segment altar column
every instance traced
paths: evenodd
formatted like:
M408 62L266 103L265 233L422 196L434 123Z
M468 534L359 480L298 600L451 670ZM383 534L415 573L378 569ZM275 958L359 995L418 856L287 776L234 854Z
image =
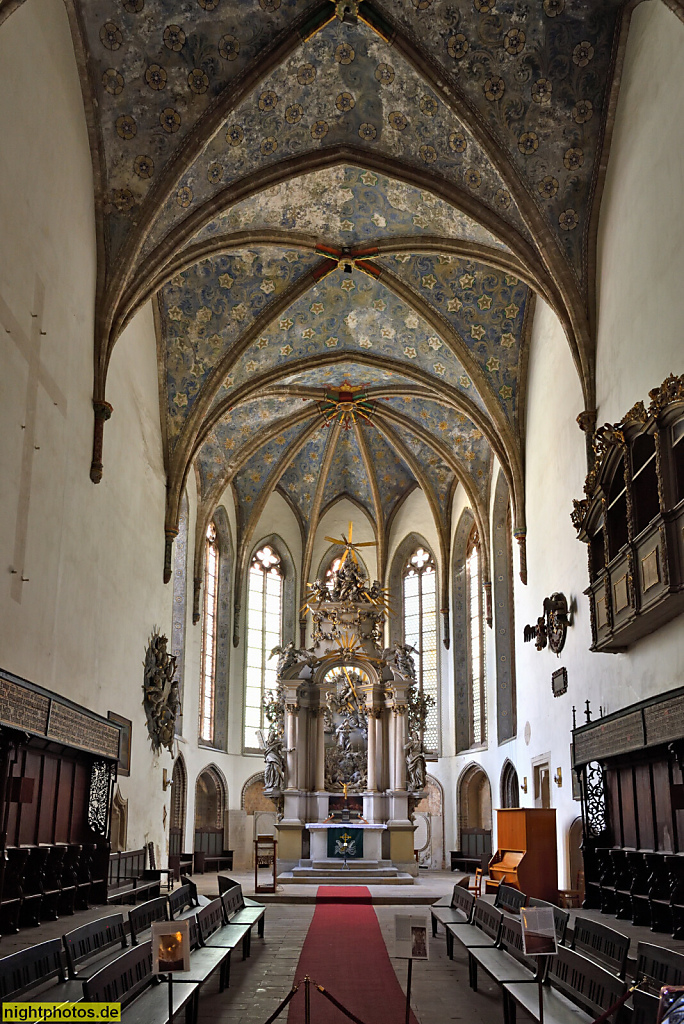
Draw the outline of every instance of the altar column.
M368 721L367 766L367 791L373 793L377 792L377 772L376 749L376 716L374 707L368 707Z
M315 783L315 790L319 792L324 792L325 788L325 730L324 707L319 707L316 711L316 750Z
M393 708L394 720L395 746L394 754L395 758L395 784L393 788L396 790L402 791L406 789L406 757L405 753L407 708L405 705L398 704Z
M396 784L396 757L395 753L396 743L396 739L395 718L393 708L390 711L390 717L388 721L388 770L389 768L388 777L389 790L393 791L398 788Z
M297 788L301 791L308 790L307 779L309 759L308 756L308 727L309 709L300 705L298 713L296 717L297 737L296 748L297 746Z
M297 782L297 762L296 739L296 732L298 703L287 703L285 720L286 730L286 754L287 772L286 789L295 789Z

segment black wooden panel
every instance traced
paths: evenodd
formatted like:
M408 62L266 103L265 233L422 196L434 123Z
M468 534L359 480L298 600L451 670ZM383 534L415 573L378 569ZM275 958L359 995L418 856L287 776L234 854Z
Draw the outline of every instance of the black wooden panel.
M634 799L633 768L629 766L620 769L620 782L622 818L623 846L630 848L637 848L639 844Z

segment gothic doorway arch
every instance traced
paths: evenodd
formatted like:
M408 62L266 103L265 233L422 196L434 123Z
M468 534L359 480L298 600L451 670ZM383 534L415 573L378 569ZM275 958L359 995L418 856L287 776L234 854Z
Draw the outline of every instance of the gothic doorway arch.
M225 829L225 811L227 804L227 789L221 773L211 764L201 772L196 781L195 800L195 829Z
M459 781L458 790L458 813L459 831L464 828L478 828L492 831L492 801L490 780L481 765L471 764L463 772Z
M504 764L502 769L500 785L501 805L504 808L516 808L520 806L519 791L519 785L517 771L511 761L507 759Z

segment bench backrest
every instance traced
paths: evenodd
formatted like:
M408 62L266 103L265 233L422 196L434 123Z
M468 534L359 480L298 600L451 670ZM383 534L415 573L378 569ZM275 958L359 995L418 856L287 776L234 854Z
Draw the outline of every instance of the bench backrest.
M606 926L589 919L579 916L575 918L573 929L573 938L571 948L612 971L619 977L624 977L630 941L628 937Z
M124 1008L151 983L154 977L152 973L152 942L148 941L132 948L84 982L85 1001L97 1002L120 1002Z
M521 908L526 906L528 897L518 889L512 886L504 884L500 884L497 888L494 905L498 908L512 914L518 914Z
M213 934L221 929L224 923L224 915L222 903L222 897L213 901L208 905L200 910L197 915L197 923L203 943Z
M566 947L559 947L557 954L549 957L549 964L547 977L550 984L587 1013L592 1019L599 1016L617 1001L625 991L626 983L609 971L583 956Z
M473 858L480 857L484 854L490 857L492 853L491 830L476 828L462 828L460 832L460 838L461 852L464 856Z
M630 1024L657 1024L659 1005L659 997L651 993L638 990L633 993L632 999L633 1009Z
M146 850L142 848L134 851L122 851L110 854L109 862L108 881L109 887L115 887L129 879L142 877L146 866Z
M503 916L502 911L494 907L493 905L482 899L476 899L473 920L473 924L494 940L498 940Z
M167 897L158 897L130 910L128 915L132 944L138 944L140 935L149 929L153 922L169 921Z
M219 874L217 875L219 891L219 895L240 884L235 880L231 879L223 875Z
M73 978L76 974L76 968L78 964L93 957L118 944L123 948L127 948L127 941L122 913L105 918L100 918L64 934L63 939L69 973Z
M562 944L565 938L569 916L568 912L546 901L534 897L529 900L528 906L535 908L549 908L553 910L556 936L558 944Z
M452 895L451 906L462 913L466 922L471 920L476 899L474 894L462 886L456 884Z
M219 856L224 853L224 834L223 829L219 829L201 828L202 829L195 829L194 846L194 851L204 853L209 856Z
M193 909L196 905L193 895L192 886L189 884L184 884L174 891L167 897L170 919L173 920L186 909Z
M201 940L200 931L197 920L197 916L194 915L184 919L188 921L189 925L189 937L190 949L193 950L198 949L201 945Z
M541 958L526 956L524 952L522 924L521 920L504 916L502 924L499 942L500 947L529 970L532 976L537 976L539 965L544 962Z
M66 980L64 965L62 939L55 938L14 953L0 959L0 1001L10 1000L56 977L62 981Z
M221 894L221 898L226 916L228 920L245 906L241 886L239 883Z
M665 985L684 986L684 954L652 944L639 942L637 948L637 964L635 974L635 979L644 979L646 983L643 988L655 994L659 993L661 986Z
M169 831L169 856L180 856L182 852L182 848L183 834L181 829L172 827Z

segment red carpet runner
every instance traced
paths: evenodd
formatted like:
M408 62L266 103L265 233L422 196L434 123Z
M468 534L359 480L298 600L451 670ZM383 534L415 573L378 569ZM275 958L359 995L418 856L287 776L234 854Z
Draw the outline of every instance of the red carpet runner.
M300 957L294 978L300 983L307 973L311 979L324 987L341 1003L366 1024L405 1024L405 996L399 984L384 941L367 887L321 887L317 891L317 906ZM311 996L311 1024L349 1024L348 1019L312 987ZM301 991L295 996L289 1011L288 1024L304 1024L304 1000ZM411 1024L417 1024L415 1017L411 1014Z

